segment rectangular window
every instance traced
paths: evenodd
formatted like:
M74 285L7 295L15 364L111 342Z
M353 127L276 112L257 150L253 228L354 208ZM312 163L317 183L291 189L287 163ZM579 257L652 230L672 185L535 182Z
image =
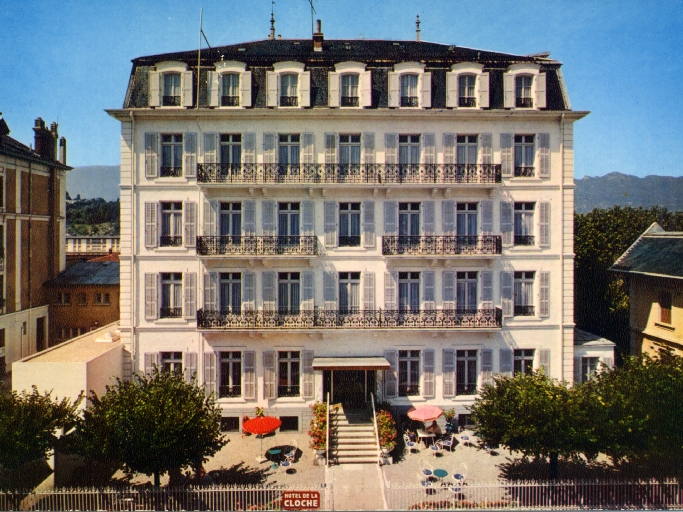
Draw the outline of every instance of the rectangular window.
M420 350L399 350L399 396L415 396L420 394L419 386L420 376Z
M278 374L279 378L278 391L278 397L296 397L300 396L300 351L278 351Z
M239 351L228 351L224 352L220 352L220 375L219 398L241 397L242 358L242 353Z
M161 289L162 295L161 299L160 318L178 318L182 317L182 273L161 273Z
M278 203L278 243L299 245L299 241L298 238L300 234L300 203L296 202L297 203Z
M399 272L399 278L398 282L399 286L399 311L404 312L418 313L420 305L419 289L420 287L420 272Z
M161 352L160 357L160 366L162 371L173 372L178 373L182 373L182 352Z
M515 81L516 87L516 108L533 108L533 101L531 93L532 81L533 80L532 76L525 75L521 76L517 76Z
M58 292L57 295L56 300L56 304L61 305L70 305L71 303L71 293L69 292Z
M478 142L478 135L457 135L457 164L477 164Z
M161 134L162 152L161 177L182 177L183 140L183 134Z
M361 214L361 203L339 203L339 247L359 247L361 240L360 226Z
M418 94L418 75L414 74L405 74L400 76L401 90L401 107L419 107Z
M86 293L78 293L78 305L87 305L87 297Z
M300 306L300 272L280 272L278 275L278 310L284 314L299 314Z
M535 202L514 202L514 245L523 246L531 246L535 245L534 228L534 218Z
M279 169L284 169L279 172L285 172L286 166L289 165L298 165L300 162L300 134L279 134Z
M399 203L399 236L402 237L420 237L420 202L413 202L411 203ZM419 238L416 240L412 240L416 243L419 243ZM407 243L410 240L406 240Z
M341 76L341 107L359 107L359 96L358 92L359 78L359 74L346 74Z
M535 316L535 309L533 305L533 287L535 272L531 271L524 271L520 272L514 272L514 316Z
M534 349L514 349L514 373L515 375L524 373L529 374L533 372Z
M457 236L477 236L477 215L478 203L457 203Z
M281 421L280 431L299 431L299 416L280 416L279 418Z
M181 77L180 73L165 73L163 76L163 93L162 106L181 106Z
M360 272L339 272L339 305L340 313L345 314L358 312L360 308Z
M109 305L111 304L110 299L110 294L108 293L95 293L94 298L94 304L99 305Z
M476 107L475 85L476 81L476 75L460 75L458 79L459 93L459 100L458 107Z
M409 134L405 135L399 135L399 165L416 165L420 163L420 140L421 136L418 134Z
M40 351L46 348L46 317L40 317L36 319L36 350Z
M534 166L534 159L535 155L534 146L534 135L514 135L514 177L535 177Z
M599 368L599 364L600 362L598 357L583 357L581 361L581 382L586 382L593 379Z
M659 298L660 312L660 323L671 324L672 304L672 295L670 292L662 291Z
M222 202L220 208L220 236L231 238L225 241L239 246L241 234L241 226L242 214L241 203L237 202L236 203Z
M161 202L161 234L159 244L162 247L182 247L183 222L182 219L183 214L182 209L182 202Z
M340 170L348 172L348 167L352 165L360 165L361 145L361 134L339 134L339 158Z
M241 162L241 150L242 138L241 134L220 134L220 163L224 164L239 165Z
M297 91L298 79L298 75L289 73L280 75L280 106L285 107L294 107L298 106L298 95Z
M221 106L239 106L239 74L235 73L226 73L222 75L222 85Z
M221 417L220 422L220 428L222 432L239 432L239 425L240 421L239 417L235 416L233 417Z
M472 395L477 393L477 350L458 350L456 353L456 394L461 395Z
M462 310L477 310L478 305L477 300L477 272L457 272L457 279L456 283L457 289L457 309Z
M241 273L237 272L233 273L220 273L220 298L221 312L224 314L240 314L241 310Z

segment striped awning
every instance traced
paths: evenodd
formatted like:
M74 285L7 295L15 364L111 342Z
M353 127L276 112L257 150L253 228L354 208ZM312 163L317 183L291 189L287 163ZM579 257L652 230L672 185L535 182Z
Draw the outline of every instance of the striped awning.
M392 368L386 358L381 357L314 357L312 366L314 370L387 370Z

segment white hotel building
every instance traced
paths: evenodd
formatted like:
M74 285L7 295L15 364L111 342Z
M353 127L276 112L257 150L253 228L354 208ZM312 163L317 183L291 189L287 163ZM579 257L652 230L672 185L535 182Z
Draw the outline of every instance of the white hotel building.
M519 56L418 41L325 40L319 29L312 40L268 39L202 51L199 69L197 50L135 58L123 108L107 112L121 122L121 337L127 350L126 373L148 371L153 364L185 371L218 395L227 428L238 429L240 417L261 405L291 428L305 429L310 404L332 393L332 401L360 407L373 395L398 407L425 404L453 407L462 414L491 375L543 368L553 378L572 380L574 363L573 268L574 161L573 124L588 113L571 110L559 63L546 55Z

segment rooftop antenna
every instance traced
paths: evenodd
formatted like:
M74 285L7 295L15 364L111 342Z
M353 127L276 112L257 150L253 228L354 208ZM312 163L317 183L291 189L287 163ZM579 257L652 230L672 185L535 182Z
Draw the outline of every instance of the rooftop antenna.
M419 15L417 15L416 20L416 41L420 42L421 40L421 31L420 27L421 21L420 23Z
M314 31L314 14L316 14L316 12L314 6L314 0L309 0L309 1L311 8L311 22L312 36L315 32Z
M200 10L200 22L199 39L198 52L197 75L197 93L196 108L199 109L200 85L201 56L201 51L202 37L203 37L209 49L211 49L211 47L206 36L203 31L203 7Z
M272 0L271 3L271 7L270 30L268 38L269 40L273 40L275 37L275 27L274 8L274 4L275 4L274 0Z

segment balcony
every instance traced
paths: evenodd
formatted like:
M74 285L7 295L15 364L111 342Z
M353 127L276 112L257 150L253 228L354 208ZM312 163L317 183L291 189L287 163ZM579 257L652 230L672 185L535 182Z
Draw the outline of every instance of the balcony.
M535 177L535 168L532 166L514 166L514 177Z
M182 247L182 236L160 235L160 240L159 247Z
M239 96L227 96L223 95L225 96L221 96L221 106L229 106L234 107L239 106Z
M182 307L161 307L160 310L160 318L182 318Z
M359 97L345 96L343 96L342 95L340 105L341 103L341 107L358 107L359 105Z
M480 236L382 236L382 255L388 255L498 255L502 254L502 240L500 236L490 235Z
M533 108L533 99L529 97L517 97L516 100L516 107L519 108Z
M461 184L493 185L501 183L501 164L235 164L205 163L197 165L197 181L201 184L282 184L286 183L307 185L322 184L353 184L376 185L421 184L427 185L440 184L444 185Z
M162 99L162 106L181 106L181 97L179 96L163 96Z
M160 177L182 177L182 166L162 166L160 170Z
M514 305L514 316L535 316L535 307L532 305Z
M401 107L418 107L419 105L418 97L416 96L402 96L401 99L400 104L401 102Z
M220 385L219 388L219 398L238 398L242 396L241 387L242 386L236 385L231 386L227 385Z
M467 107L472 108L477 106L476 103L476 98L474 97L460 97L459 100L459 107Z
M227 256L238 255L267 256L288 255L315 256L318 252L317 236L281 236L277 237L269 236L201 236L197 237L197 254L201 256Z
M535 235L522 235L514 234L514 246L535 246Z
M298 105L298 97L296 96L281 96L280 99L280 106L283 107L297 107Z
M360 247L361 243L361 236L343 236L339 235L339 247Z
M462 310L425 310L413 312L394 310L366 310L354 312L318 309L311 311L286 312L274 311L246 311L239 313L225 313L200 309L197 313L197 325L199 330L243 330L266 329L463 329L499 329L502 325L502 310L496 309Z

